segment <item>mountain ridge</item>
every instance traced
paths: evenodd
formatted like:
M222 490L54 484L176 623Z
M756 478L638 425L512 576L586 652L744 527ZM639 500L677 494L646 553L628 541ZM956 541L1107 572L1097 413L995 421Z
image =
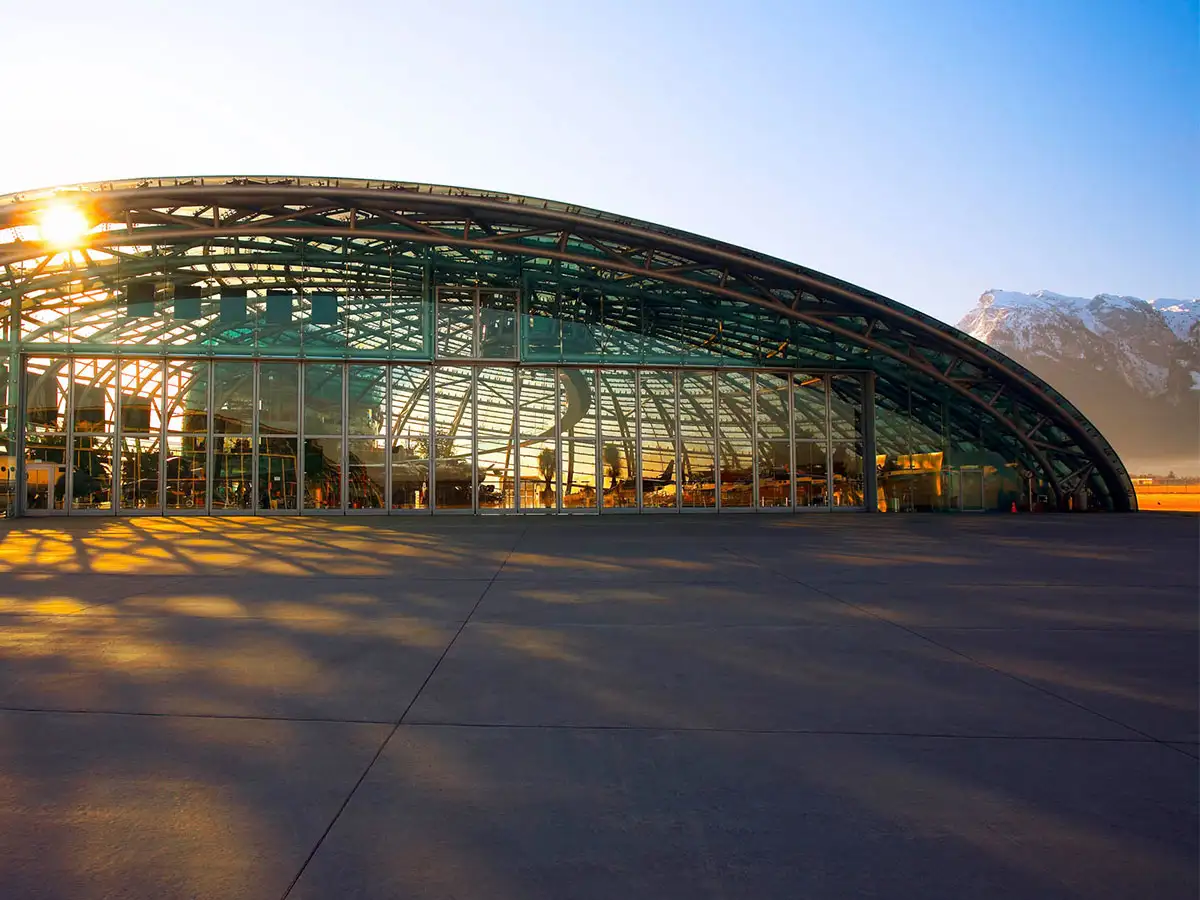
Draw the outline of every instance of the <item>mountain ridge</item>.
M1200 475L1200 298L1150 300L1113 294L1079 297L1043 290L1027 294L996 289L985 291L957 327L1016 360L1057 389L1084 413L1109 440L1132 472L1167 467Z

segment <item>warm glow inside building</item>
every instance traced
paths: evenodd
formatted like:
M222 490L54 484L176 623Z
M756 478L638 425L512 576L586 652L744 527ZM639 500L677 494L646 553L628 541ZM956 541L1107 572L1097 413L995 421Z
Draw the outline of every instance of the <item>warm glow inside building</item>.
M8 515L567 513L1135 509L1129 474L1108 443L1068 401L1019 365L955 329L891 300L806 268L703 237L594 210L513 195L408 183L313 178L219 177L112 182L0 197L0 502Z

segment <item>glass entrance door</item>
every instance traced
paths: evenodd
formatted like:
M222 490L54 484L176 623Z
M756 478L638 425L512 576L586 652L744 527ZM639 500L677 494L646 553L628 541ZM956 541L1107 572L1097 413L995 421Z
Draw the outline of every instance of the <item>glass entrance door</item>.
M980 511L984 510L983 485L983 473L980 467L962 467L960 476L961 494L961 510L966 511Z

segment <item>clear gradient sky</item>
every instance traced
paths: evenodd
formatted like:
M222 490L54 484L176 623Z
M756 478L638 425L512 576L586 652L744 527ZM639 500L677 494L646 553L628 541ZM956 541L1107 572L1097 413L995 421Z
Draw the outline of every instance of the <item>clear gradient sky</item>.
M0 129L0 194L54 184L134 176L215 173L340 175L449 183L548 197L654 221L752 247L844 278L954 322L986 288L1194 298L1200 288L1200 0L794 0L790 2L421 0L166 3L0 0L7 107Z

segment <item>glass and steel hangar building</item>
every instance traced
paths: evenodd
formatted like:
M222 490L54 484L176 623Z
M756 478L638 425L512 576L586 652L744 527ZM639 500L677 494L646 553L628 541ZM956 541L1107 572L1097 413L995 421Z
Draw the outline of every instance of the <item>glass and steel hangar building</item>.
M504 194L410 183L314 178L210 177L109 182L0 197L0 501L9 515L539 513L623 513L842 510L1134 509L1130 478L1109 444L1066 399L1014 362L943 323L861 288L794 264L692 234L576 206Z

